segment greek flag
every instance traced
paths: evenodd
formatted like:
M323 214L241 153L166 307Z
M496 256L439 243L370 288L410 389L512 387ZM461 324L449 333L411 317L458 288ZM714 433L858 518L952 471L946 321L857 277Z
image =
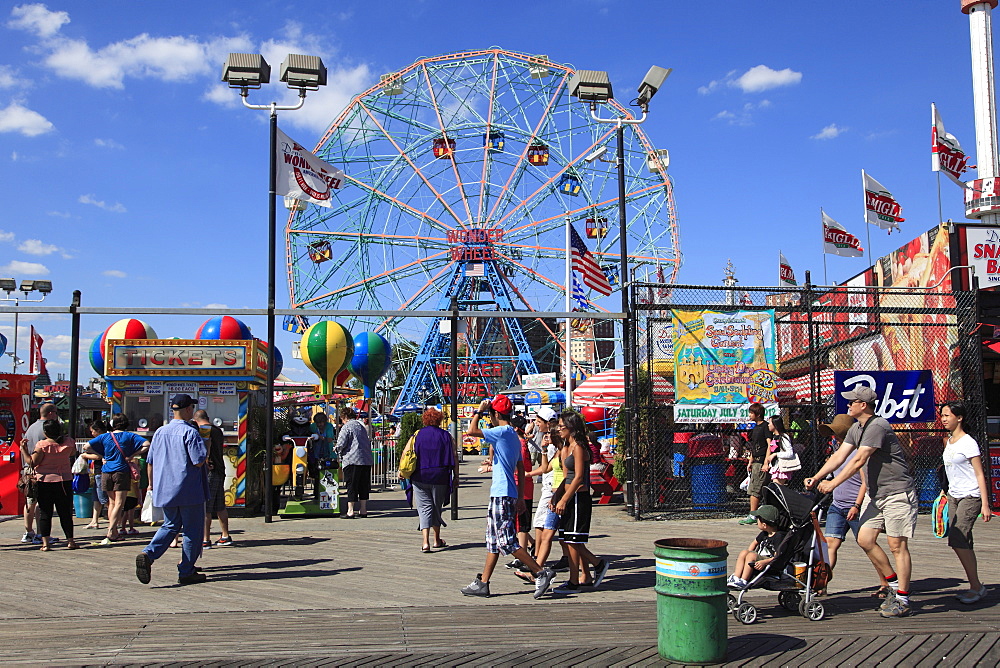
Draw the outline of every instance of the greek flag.
M586 298L584 289L577 279L575 274L572 275L572 285L571 296L580 310L589 310L589 304Z

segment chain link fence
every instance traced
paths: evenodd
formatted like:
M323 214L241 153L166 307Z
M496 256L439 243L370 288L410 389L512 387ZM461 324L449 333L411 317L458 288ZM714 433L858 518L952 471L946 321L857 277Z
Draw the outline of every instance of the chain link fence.
M801 490L803 479L815 473L835 447L818 432L817 425L831 422L835 415L834 371L930 370L932 378L935 409L950 401L964 400L969 411L964 428L983 445L987 444L981 349L976 333L977 293L872 287L838 287L830 290L809 285L793 288L674 286L668 292L661 287L639 284L632 287L634 317L630 343L637 373L633 383L632 416L620 423L624 432L619 454L631 484L630 513L639 518L729 516L747 513L750 499L739 487L747 475L746 444L751 424L692 424L679 421L672 399L653 391L652 372L671 378L675 384L702 382L691 370L674 378L673 316L674 311L715 311L774 312L778 381L776 404L795 442L803 466L788 484ZM936 412L926 422L896 422L893 426L907 454L916 480L921 509L927 511L940 489L938 475L945 434Z

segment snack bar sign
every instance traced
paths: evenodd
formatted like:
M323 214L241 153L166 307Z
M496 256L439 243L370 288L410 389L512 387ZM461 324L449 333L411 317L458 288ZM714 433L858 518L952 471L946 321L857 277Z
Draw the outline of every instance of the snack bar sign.
M107 376L220 376L243 377L254 376L257 371L254 341L154 340L108 340L105 358L109 360Z
M968 263L975 267L975 274L979 279L979 288L990 288L1000 285L1000 228L969 226L965 228Z

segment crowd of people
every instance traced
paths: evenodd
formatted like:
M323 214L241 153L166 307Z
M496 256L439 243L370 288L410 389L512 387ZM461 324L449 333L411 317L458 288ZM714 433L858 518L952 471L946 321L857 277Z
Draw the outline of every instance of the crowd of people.
M889 422L875 413L879 396L871 388L861 384L841 395L849 402L846 414L837 415L830 423L817 426L820 433L837 447L817 471L804 480L804 488L832 497L826 516L825 532L831 569L836 566L838 553L849 529L875 569L880 586L871 595L879 600L879 614L884 617L903 617L911 614L912 560L908 543L916 533L919 504L914 475L906 452ZM987 523L992 516L979 443L963 429L967 411L962 401L944 404L939 417L948 434L943 451L942 464L948 502L947 539L962 566L970 587L956 596L961 603L972 604L987 596L987 587L980 581L973 543L973 526L980 516ZM753 403L748 409L755 424L748 438L747 490L750 497L750 515L739 524L755 524L760 533L740 555L736 570L729 578L730 586L743 587L754 572L766 570L786 527L780 526L777 507L762 504L764 486L770 483L787 486L791 473L802 468L797 451L779 416L764 419L764 406ZM877 541L880 535L885 533L892 561Z

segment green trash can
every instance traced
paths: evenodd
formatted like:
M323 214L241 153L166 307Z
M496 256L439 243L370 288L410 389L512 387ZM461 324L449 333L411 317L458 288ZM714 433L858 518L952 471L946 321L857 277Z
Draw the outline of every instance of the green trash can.
M664 659L685 664L710 664L725 662L728 637L728 617L726 607L727 541L672 537L655 541L656 579L658 642L659 655Z

